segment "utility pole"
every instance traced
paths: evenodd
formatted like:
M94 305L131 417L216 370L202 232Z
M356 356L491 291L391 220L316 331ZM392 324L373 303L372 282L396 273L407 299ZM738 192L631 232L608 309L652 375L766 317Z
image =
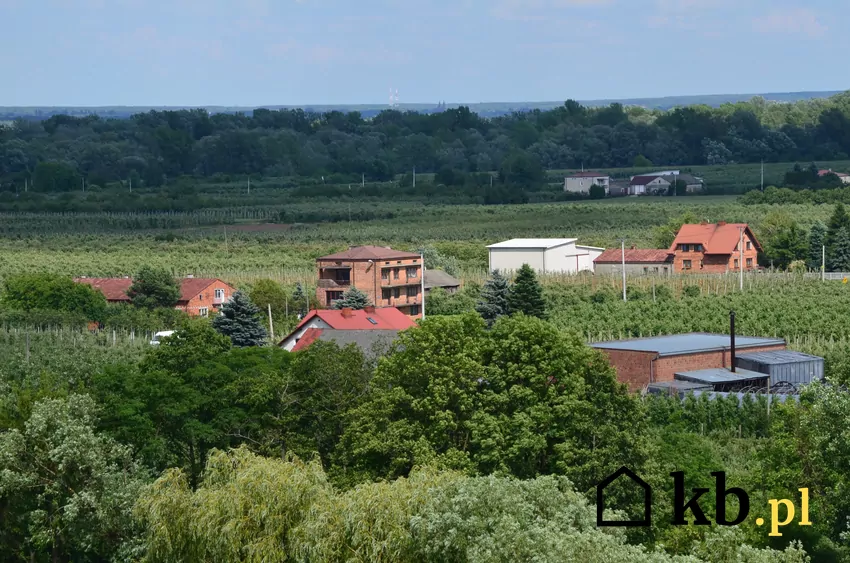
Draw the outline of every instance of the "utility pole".
M763 193L764 189L764 162L762 159L761 164L761 190Z
M425 270L424 253L420 254L421 266L421 317L424 321L425 317Z
M223 227L224 231L225 251L226 254L228 254L228 243L226 230L226 226Z
M622 271L623 293L623 301L625 302L627 301L626 280L626 273L625 250L625 239L622 239L621 242L622 266Z
M129 188L129 192L132 193L132 177L128 178Z
M416 186L416 169L414 165L413 170L413 172L412 185L414 189Z
M822 253L821 280L825 282L825 246L826 245L822 246Z
M365 187L365 173L362 173L361 183L361 187Z
M250 196L250 176L248 176L247 183L247 195Z
M743 291L744 283L744 261L743 238L744 227L739 227L740 234L739 247L739 280L740 290Z
M274 341L273 319L272 315L271 306L270 304L267 304L268 310L269 321L270 329L270 333L272 341Z

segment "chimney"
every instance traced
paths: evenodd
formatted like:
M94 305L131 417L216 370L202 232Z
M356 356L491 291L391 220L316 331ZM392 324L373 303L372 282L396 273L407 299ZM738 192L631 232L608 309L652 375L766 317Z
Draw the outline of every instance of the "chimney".
M364 311L368 314L374 314L375 312L375 307L373 306L366 306L364 309Z
M353 315L353 309L351 308L343 308L341 313L343 318L351 318Z
M721 227L726 225L727 223L724 221L718 221L718 226L722 226Z
M730 340L731 348L730 352L731 358L731 372L734 373L736 372L735 361L736 354L735 337L735 312L730 310Z

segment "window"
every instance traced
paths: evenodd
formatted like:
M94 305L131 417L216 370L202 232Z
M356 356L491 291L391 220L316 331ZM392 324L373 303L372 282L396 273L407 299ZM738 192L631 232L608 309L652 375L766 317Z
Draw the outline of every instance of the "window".
M659 267L654 267L653 270L653 272L657 274L658 272L659 274ZM666 267L665 270L666 272Z
M401 288L397 287L395 288L393 288L393 297L397 299L400 298L401 292Z
M391 299L392 295L392 290L388 288L386 288L382 290L382 299L387 300Z
M690 245L686 244L682 244L681 246L680 244L680 250L683 252L689 252L690 250Z
M371 323L372 325L376 325L379 323L371 317L367 317L367 321Z
M215 299L218 300L223 300L225 295L225 291L222 289L215 289Z
M683 260L683 268L684 270L688 270L692 269L692 264L691 260Z
M408 267L406 273L408 278L417 278L418 274L418 268L416 267Z
M207 307L202 307L200 308L199 309L199 316L202 317L208 317L209 312Z
M702 252L703 250L703 248L701 244L698 244L694 245L694 251L697 252Z
M644 267L643 270L644 274L648 274L649 273L649 269L648 267Z
M408 309L410 310L409 314L412 316L418 315L420 312L420 307L417 305L413 305Z
M337 300L342 299L343 293L342 291L329 291L326 293L327 301L327 305L330 306Z
M398 280L400 277L400 268L394 268L393 271L393 278L394 280Z
M734 259L734 267L735 269L739 268L739 261L738 259Z
M748 268L752 268L753 266L753 259L751 258L747 258L746 261L746 267Z
M409 286L405 289L407 289L406 293L408 298L412 297L416 297L418 294L418 290L419 290L418 286Z
M752 245L751 241L747 241L746 244L746 250L752 250Z
M389 280L389 270L387 269L382 269L381 276L382 280Z

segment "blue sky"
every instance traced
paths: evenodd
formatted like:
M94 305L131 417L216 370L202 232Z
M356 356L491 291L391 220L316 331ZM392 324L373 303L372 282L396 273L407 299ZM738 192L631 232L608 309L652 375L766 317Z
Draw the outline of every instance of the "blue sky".
M536 101L843 89L850 88L846 53L850 47L850 1L837 0L0 0L0 105L234 105L386 103L390 88L398 89L400 102L449 102Z

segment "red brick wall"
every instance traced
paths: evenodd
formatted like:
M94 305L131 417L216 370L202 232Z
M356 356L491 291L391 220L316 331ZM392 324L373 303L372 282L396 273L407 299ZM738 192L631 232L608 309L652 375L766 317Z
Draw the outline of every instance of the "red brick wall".
M195 296L186 303L180 303L176 308L183 310L192 316L200 316L203 308L207 308L207 315L210 315L221 307L221 304L215 302L215 290L220 289L224 290L224 301L228 300L236 290L233 287L221 281L217 281L202 291L202 292Z
M711 368L731 367L730 359L731 355L729 350L661 357L656 360L653 365L652 361L656 356L656 352L646 352L615 350L601 350L608 355L610 363L616 369L618 381L627 384L631 391L637 391L652 382L672 381L676 372L692 371ZM769 346L739 349L742 352L752 352L782 350L786 349L786 345Z
M674 271L684 273L724 273L728 271L737 271L734 261L741 257L738 250L729 255L706 255L702 252L684 252L676 248L674 259ZM743 267L747 270L756 268L758 252L749 235L745 231L744 240ZM686 260L690 260L692 265L690 270L685 270L682 263ZM747 269L747 258L752 260L751 266ZM747 242L751 242L751 250L746 249Z
M352 286L356 287L368 295L370 302L379 307L395 306L413 318L420 318L422 301L421 284L421 259L415 258L398 260L383 260L372 263L365 261L343 261L342 265L350 266L350 286L325 288L318 286L316 295L319 302L322 306L327 306L328 300L327 292L344 291ZM382 289L399 287L400 298L384 299ZM323 267L337 265L336 262L318 262L319 273ZM416 276L407 277L407 267L416 267ZM408 297L407 292L408 285L403 284L413 284L416 294ZM416 315L410 315L410 305L416 305L420 308ZM395 279L393 272L395 268L399 268L399 278ZM382 278L383 271L387 271L387 279Z

